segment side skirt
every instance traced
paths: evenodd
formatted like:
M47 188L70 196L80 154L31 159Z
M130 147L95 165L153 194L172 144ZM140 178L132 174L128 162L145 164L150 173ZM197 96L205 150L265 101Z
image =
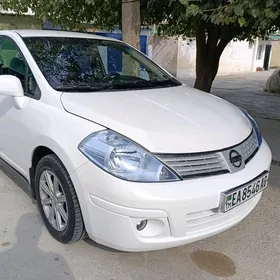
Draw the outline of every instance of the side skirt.
M34 198L33 200L32 189L27 179L11 166L5 161L4 160L0 158L0 169L15 183L31 198L33 203L36 204L36 200Z

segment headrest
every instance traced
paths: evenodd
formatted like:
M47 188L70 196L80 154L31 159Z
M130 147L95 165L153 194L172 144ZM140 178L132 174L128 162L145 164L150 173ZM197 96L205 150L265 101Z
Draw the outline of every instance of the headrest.
M11 60L9 67L11 69L23 75L25 74L25 63L22 59L15 57Z

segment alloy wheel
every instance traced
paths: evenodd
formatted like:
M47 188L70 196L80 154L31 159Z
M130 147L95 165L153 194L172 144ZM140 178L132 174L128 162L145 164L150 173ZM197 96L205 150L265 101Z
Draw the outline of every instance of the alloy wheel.
M68 221L68 207L66 198L65 193L61 184L59 180L55 174L48 170L44 170L40 177L39 193L41 204L45 215L51 225L58 231L63 231L67 227Z

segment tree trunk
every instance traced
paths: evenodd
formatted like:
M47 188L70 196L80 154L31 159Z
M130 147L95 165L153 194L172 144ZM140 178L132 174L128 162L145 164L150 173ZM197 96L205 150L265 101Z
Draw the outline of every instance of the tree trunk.
M206 26L201 24L197 26L196 31L197 54L196 57L196 79L194 87L200 90L207 92L211 91L212 84L216 76L218 71L220 58L222 53L229 41L233 38L227 34L223 37L222 27L215 25L210 25ZM205 36L207 32L207 37Z
M141 27L140 8L140 0L123 0L122 3L122 31L123 41L129 44L138 49L140 48L140 31Z
M140 7L140 0L122 0L122 37L123 41L140 50L140 32L141 28ZM138 69L137 64L133 62L129 56L123 54L122 61L123 65L122 69L124 74L138 76L140 69Z
M218 71L220 57L218 57L214 56L214 57L205 61L201 60L197 61L196 68L196 72L197 74L195 83L194 87L197 89L210 93L212 85Z
M205 69L205 65L198 65L195 67L201 68L203 73L198 76L198 74L195 81L194 88L210 93L213 81L212 77L211 70L210 70L206 68Z

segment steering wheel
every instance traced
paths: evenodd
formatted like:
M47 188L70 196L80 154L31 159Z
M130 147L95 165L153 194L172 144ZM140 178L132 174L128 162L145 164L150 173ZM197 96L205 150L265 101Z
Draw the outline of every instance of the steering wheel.
M112 72L107 74L103 77L102 81L103 80L105 80L111 78L112 79L116 77L117 77L122 75L116 72Z

